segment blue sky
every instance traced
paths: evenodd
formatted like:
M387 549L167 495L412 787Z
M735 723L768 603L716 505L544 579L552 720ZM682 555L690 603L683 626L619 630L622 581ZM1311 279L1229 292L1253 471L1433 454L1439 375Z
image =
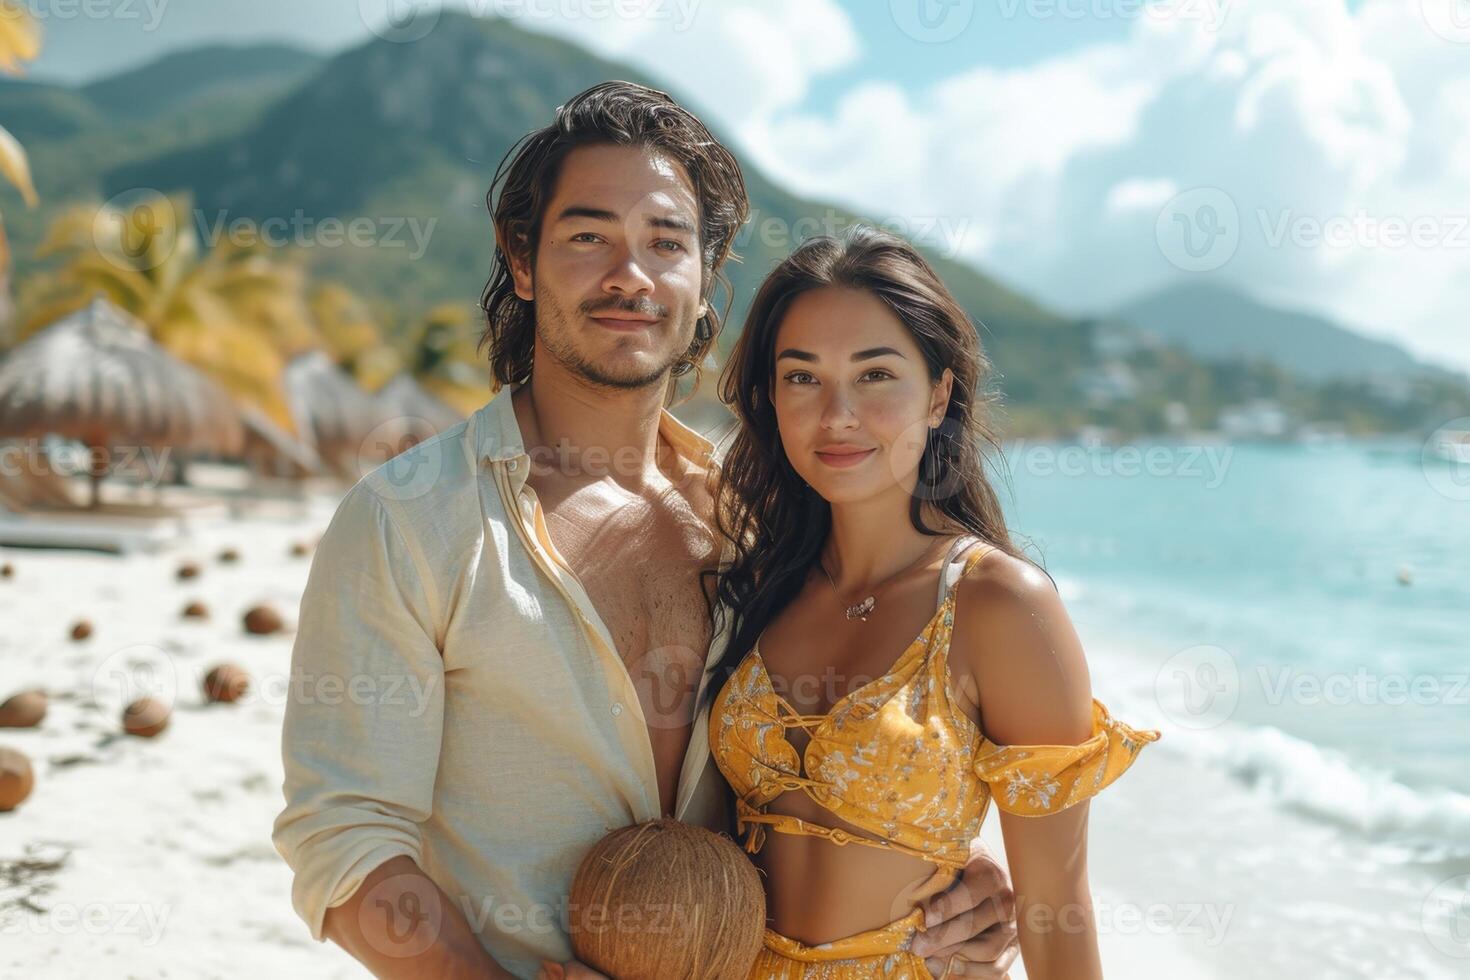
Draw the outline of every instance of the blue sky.
M525 26L563 37L664 80L729 134L741 155L796 191L893 219L896 230L985 270L1067 313L1103 312L1136 295L1191 277L1236 285L1280 305L1319 311L1363 332L1394 339L1421 356L1470 369L1470 0L553 0L445 0L448 6L513 15ZM32 76L89 79L194 43L280 40L328 52L375 38L392 4L430 30L439 0L87 0L111 16L78 17L81 0L27 0L47 21L47 46Z
M857 2L847 0L840 5L849 16L869 55L850 68L820 79L812 88L811 109L830 109L847 89L864 80L875 77L886 78L911 89L932 84L979 64L1002 66L1023 65L1088 44L1114 40L1126 33L1126 22L1120 19L1082 18L1047 22L1041 19L1005 17L993 0L972 6L969 21L961 34L945 42L927 43L896 30L892 11L887 1ZM963 8L956 8L956 16L964 16Z
M251 4L225 0L94 0L97 9L112 12L105 18L82 17L82 0L24 0L48 24L48 49L33 67L34 77L80 81L102 76L129 65L150 60L164 51L207 41L240 43L275 39L327 52L372 37L359 11L386 15L389 0L252 0ZM975 64L1020 65L1085 44L1117 39L1127 31L1126 17L1065 17L1054 20L1009 16L993 1L967 4L958 0L929 0L939 14L967 18L963 34L942 43L923 43L897 30L888 0L841 0L837 5L845 12L870 55L851 68L818 80L811 90L811 108L831 107L847 86L875 74L912 87L929 84ZM499 6L489 0L475 8L473 0L447 0L446 7L514 12L514 0ZM398 0L403 3L434 3L438 0ZM699 0L712 6L720 0Z

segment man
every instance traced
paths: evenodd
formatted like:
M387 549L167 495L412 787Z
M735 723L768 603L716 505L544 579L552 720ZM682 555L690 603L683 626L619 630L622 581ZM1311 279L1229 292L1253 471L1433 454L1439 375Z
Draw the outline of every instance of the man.
M609 829L666 815L727 832L728 790L708 755L706 713L694 710L725 638L711 635L709 574L719 567L709 482L718 467L712 444L666 411L674 384L703 360L720 328L709 298L748 206L738 164L699 121L662 92L611 81L574 97L547 128L528 135L497 176L495 271L483 297L492 372L504 391L473 416L369 474L348 492L320 543L303 599L284 732L286 807L275 823L275 844L295 872L293 903L317 939L331 938L381 977L526 977L572 956L564 921L566 895L580 856ZM933 903L942 924L920 937L937 975L953 952L977 962L955 964L950 976L1001 976L1015 955L1013 922L997 922L996 907L1009 904L1008 882L979 842L963 881ZM596 976L578 963L565 976Z

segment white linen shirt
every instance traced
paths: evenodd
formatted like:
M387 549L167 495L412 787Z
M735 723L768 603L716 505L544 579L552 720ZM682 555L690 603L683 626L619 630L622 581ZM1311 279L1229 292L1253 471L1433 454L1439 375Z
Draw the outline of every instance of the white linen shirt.
M508 386L473 415L371 472L347 491L317 547L302 600L283 733L285 807L274 822L273 843L294 872L292 904L319 942L326 910L347 901L368 873L393 856L408 855L457 903L491 956L517 976L533 978L542 959L571 959L565 916L566 895L583 852L611 829L661 816L653 753L639 697L604 623L572 572L556 559L535 493L526 486L529 463ZM709 758L704 689L728 638L723 630L712 639L677 794L676 818L727 833L728 786ZM675 451L707 468L718 468L713 444L663 409L658 430Z

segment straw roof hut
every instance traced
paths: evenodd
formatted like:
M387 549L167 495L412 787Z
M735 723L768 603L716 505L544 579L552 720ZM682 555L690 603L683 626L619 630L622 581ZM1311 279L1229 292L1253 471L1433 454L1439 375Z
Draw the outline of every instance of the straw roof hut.
M422 387L416 379L407 373L397 375L382 387L374 397L381 428L379 432L385 445L391 447L390 457L407 449L421 441L462 421L464 417L461 413Z
M300 436L309 441L322 461L337 474L354 479L361 477L359 459L369 438L379 421L379 412L372 395L362 388L323 351L317 350L298 355L287 364L284 379L288 402Z
M229 395L209 377L171 355L148 337L146 325L101 297L40 331L0 360L0 437L29 438L52 434L80 441L93 451L91 507L99 504L98 484L106 472L110 450L144 447L163 452L232 455L241 450L244 434L239 413Z
M270 477L298 480L325 472L325 466L313 448L277 425L263 412L251 406L241 406L241 415L245 430L245 438L241 456L248 467L256 473Z

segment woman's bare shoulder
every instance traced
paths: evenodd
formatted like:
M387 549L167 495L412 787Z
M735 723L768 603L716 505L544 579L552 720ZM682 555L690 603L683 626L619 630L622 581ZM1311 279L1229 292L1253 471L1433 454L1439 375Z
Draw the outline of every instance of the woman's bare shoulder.
M978 702L986 736L998 744L1072 744L1088 736L1091 722L1091 687L1085 654L1064 602L1047 574L1027 560L997 549L980 560L956 586L953 637L950 654L951 670L966 674Z

